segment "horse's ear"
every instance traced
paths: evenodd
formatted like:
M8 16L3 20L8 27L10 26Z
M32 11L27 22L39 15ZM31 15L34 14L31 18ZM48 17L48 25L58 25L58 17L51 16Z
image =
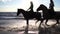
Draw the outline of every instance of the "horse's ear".
M37 11L38 13L38 8Z
M40 11L40 5L37 9L37 11Z

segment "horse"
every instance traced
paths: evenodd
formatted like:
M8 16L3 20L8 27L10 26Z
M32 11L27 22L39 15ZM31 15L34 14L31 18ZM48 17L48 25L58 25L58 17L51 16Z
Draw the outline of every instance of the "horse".
M27 23L26 31L24 32L28 32L28 28L29 24L28 21L29 23L29 19L34 19L34 18L38 20L41 20L42 23L41 15L42 14L38 12L34 12L26 11L22 9L18 9L17 16L21 13L23 14L24 18L27 22L26 25Z
M48 26L50 25L47 24L48 20L49 19L55 19L57 23L54 25L59 24L59 21L60 17L58 13L54 11L54 12L49 10L45 5L41 4L37 9L37 11L38 11L42 10L43 14L43 21L46 20L45 24ZM42 22L41 21L41 23L42 23Z

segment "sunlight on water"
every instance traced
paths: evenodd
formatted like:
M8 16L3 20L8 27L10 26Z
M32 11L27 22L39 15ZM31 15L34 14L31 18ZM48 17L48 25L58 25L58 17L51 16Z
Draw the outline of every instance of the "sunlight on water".
M0 23L4 23L2 24L0 25L2 26L6 26L15 27L19 27L26 26L26 20L0 20ZM40 22L40 21L35 25L36 20L29 20L29 25L31 25L38 26ZM56 21L55 20L51 21L53 20L49 20L47 24L50 25L52 25L56 23Z
M23 34L25 32L23 31L18 31L20 30L24 30L24 29L26 26L26 20L20 20L16 19L18 20L0 20L0 26L7 28L5 30L4 28L2 33L1 31L0 33L1 34L5 34L3 33L10 34ZM38 31L37 30L40 22L41 21L37 22L37 24L34 23L38 20L29 20L29 30L32 30L27 33L32 34L38 34ZM49 20L47 24L50 25L52 25L56 23L56 20ZM44 19L44 22L41 24L43 24L45 25L41 25L42 27L46 26L45 23L44 24L45 21ZM13 32L4 32L5 31L7 31L10 30ZM3 30L1 28L0 29L1 30ZM37 31L32 31L35 30ZM19 32L14 32L17 31Z
M6 32L2 31L4 32L0 32L0 34L24 34L24 31L20 32L8 32L4 31ZM38 34L38 31L30 31L27 33L32 34Z
M0 26L9 27L14 28L15 27L19 27L17 28L24 26L26 26L26 20L0 20ZM29 25L36 26L38 27L40 22L40 21L36 24L35 25L36 20L29 20ZM49 20L47 24L50 25L52 25L56 23L56 21L54 20ZM44 25L45 20L43 23Z
M38 31L28 31L28 33L33 34L38 34ZM20 34L24 33L24 31L22 32L18 32L18 34Z

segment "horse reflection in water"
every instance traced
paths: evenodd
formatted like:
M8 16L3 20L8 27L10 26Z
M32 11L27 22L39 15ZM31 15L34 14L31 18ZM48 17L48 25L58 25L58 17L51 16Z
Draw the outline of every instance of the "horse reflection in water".
M21 13L22 13L24 17L27 22L27 24L26 22L27 26L25 30L25 34L28 34L28 29L29 23L29 19L33 19L36 18L37 20L41 20L42 23L41 14L42 13L36 12L32 12L26 11L22 9L18 9L17 16Z

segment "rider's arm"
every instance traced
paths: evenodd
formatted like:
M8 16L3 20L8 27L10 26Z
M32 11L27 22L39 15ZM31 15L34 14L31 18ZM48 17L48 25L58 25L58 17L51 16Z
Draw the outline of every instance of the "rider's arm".
M31 10L29 9L31 8L27 9L27 11Z

